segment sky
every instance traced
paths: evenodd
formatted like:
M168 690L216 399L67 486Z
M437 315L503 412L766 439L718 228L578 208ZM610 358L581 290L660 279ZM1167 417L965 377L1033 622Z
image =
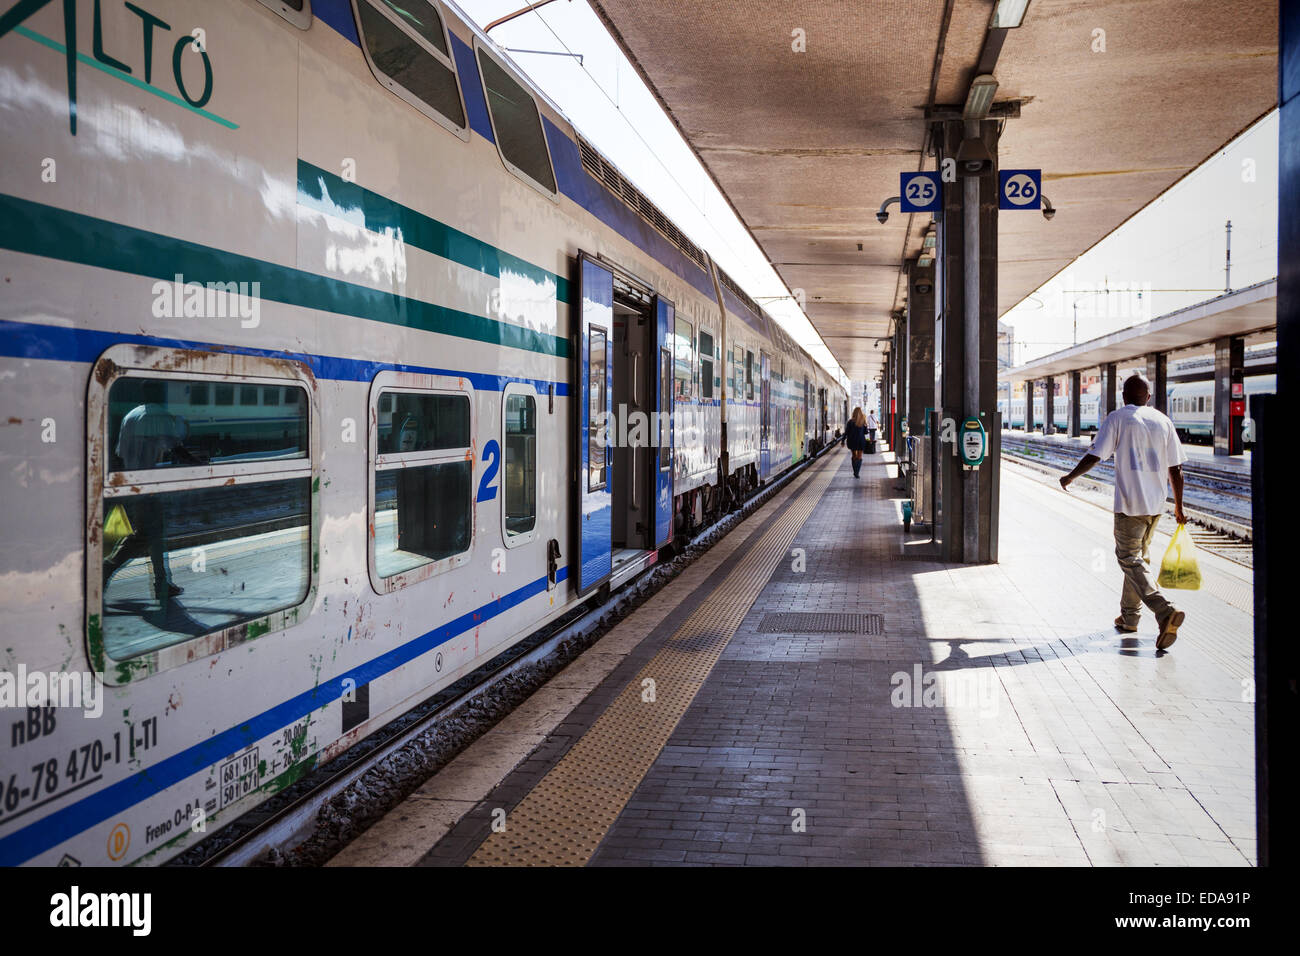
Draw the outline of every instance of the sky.
M1013 364L1022 364L1075 343L1074 306L1078 305L1077 341L1082 342L1224 294L1225 284L1226 222L1231 221L1231 287L1236 290L1277 276L1278 170L1278 116L1275 110L1239 136L1000 318L1014 328ZM1055 222L1069 213L1061 209Z
M1278 117L1273 111L1000 318L1014 327L1015 365L1210 298L1224 291L1225 222L1232 220L1232 288L1237 289L1277 275L1277 213ZM838 363L680 134L584 0L556 0L493 30L491 36L587 138L772 315L817 361L847 384ZM461 9L481 26L526 5L526 0L456 0Z
M698 160L585 0L557 0L492 30L490 36L569 118L575 128L623 172L634 184L747 291L816 360L845 385L849 381L823 341ZM481 27L527 5L527 0L456 0L458 6ZM582 54L581 65L575 57L518 52L524 50Z

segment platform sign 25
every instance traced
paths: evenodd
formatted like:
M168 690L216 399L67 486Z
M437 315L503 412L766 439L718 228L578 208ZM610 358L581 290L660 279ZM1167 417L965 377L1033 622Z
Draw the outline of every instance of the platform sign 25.
M900 212L907 213L935 212L941 210L941 186L940 173L936 171L924 172L900 173Z
M999 171L999 209L1010 210L1037 210L1041 208L1041 169L1004 169Z

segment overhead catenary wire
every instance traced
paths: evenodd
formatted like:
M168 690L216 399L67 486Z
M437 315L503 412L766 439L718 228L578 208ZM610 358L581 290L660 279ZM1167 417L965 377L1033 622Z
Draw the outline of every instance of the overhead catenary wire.
M689 203L706 223L711 219L708 214L695 200L689 191L623 110L620 104L586 66L581 56L573 51L561 36L542 14L540 9L532 9L532 13L542 23L570 57L576 60L579 68L612 106L619 116ZM833 376L837 371L842 378L847 376L822 336L804 310L800 307L799 311L817 338L815 343L799 342L802 347L821 347L833 367L822 366ZM714 233L736 260L743 263L745 258L722 232L715 229ZM755 251L767 261L761 249L755 244ZM785 282L777 275L778 281ZM794 300L798 304L794 296L788 296Z

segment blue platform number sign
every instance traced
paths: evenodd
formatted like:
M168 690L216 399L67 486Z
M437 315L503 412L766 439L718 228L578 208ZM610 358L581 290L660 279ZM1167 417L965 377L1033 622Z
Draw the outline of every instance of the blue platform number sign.
M1041 206L1041 169L1004 169L999 171L999 208L1005 210L1039 210Z
M932 172L900 173L900 212L907 213L935 212L941 209L941 183L939 171Z

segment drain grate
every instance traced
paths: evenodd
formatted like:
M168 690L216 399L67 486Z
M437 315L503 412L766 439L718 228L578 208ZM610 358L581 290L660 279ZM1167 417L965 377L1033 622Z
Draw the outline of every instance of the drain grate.
M758 629L760 633L846 633L873 635L883 634L882 618L880 614L869 613L797 612L775 612L764 615Z

